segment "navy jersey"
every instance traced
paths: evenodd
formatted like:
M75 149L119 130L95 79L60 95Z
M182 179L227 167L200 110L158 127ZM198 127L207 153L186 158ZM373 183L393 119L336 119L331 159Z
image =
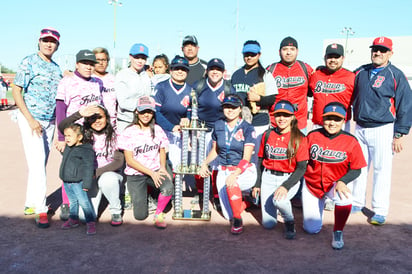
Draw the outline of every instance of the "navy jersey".
M156 103L156 121L164 130L171 131L175 125L179 125L181 118L189 118L190 106L190 97L191 87L186 83L179 91L174 87L170 78L157 84L155 88L154 94L154 98Z
M208 128L213 129L214 125L217 120L225 119L223 113L222 102L225 96L224 89L224 81L219 85L215 88L211 87L206 79L206 83L201 91L199 91L198 100L198 116L200 121L205 121ZM235 93L235 90L232 86L230 93Z
M212 140L217 143L218 153L218 161L220 165L225 166L237 166L239 162L243 159L244 146L249 145L254 146L256 142L256 135L254 127L250 124L240 118L239 122L232 131L228 128L225 120L220 120L215 123L214 129L212 133ZM228 142L231 145L227 145Z
M397 68L390 63L375 75L371 77L371 72L373 68L372 64L365 65L356 71L355 85L352 99L353 105L354 119L360 126L368 128L380 126L389 123L394 123L395 132L404 134L408 134L411 125L412 115L412 93L405 75Z
M233 73L231 78L231 82L235 89L237 94L242 98L243 102L247 102L246 106L250 106L247 97L247 93L252 86L258 83L263 82L263 77L259 77L258 73L259 69L258 67L251 70L246 74L243 67ZM269 125L269 118L268 113L257 113L253 117L252 124L256 126Z

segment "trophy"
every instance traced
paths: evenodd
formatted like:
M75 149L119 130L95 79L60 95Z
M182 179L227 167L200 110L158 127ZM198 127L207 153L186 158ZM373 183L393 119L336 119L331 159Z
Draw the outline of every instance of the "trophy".
M189 125L182 127L182 136L181 163L175 172L175 198L173 219L205 220L209 222L211 214L209 208L210 178L204 178L204 182L203 205L202 210L184 210L182 202L183 198L183 175L198 175L200 171L201 165L206 156L205 140L207 128L205 127L205 123L200 123L198 119L198 105L196 91L192 90L190 95L192 99L192 116ZM190 151L190 160L189 157L189 149Z

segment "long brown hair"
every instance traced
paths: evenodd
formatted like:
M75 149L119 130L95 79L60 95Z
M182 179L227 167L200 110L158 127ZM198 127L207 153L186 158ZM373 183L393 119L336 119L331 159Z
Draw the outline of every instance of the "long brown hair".
M292 160L296 155L299 149L300 144L302 140L304 137L303 133L299 130L298 126L298 122L295 115L291 116L293 117L290 126L290 137L287 150L287 157L289 161L289 164L291 164Z
M149 123L149 126L152 138L153 140L155 137L155 112L153 112L153 116ZM132 124L131 124L128 126L136 125L140 128L141 128L141 124L140 126L138 115L140 113L136 110L135 109L135 113Z

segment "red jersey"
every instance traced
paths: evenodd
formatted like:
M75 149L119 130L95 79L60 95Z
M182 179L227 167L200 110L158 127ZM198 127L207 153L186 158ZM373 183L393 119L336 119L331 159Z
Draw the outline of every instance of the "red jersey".
M287 155L287 149L290 138L290 132L284 134L280 134L273 130L268 132L270 134L266 144L264 144L266 138L266 134L267 133L263 134L261 144L259 150L258 157L264 158L262 164L265 168L272 170L280 171L286 173L291 173L295 171L296 165L297 162L309 160L307 138L305 137L302 138L297 152L290 164Z
M283 100L288 100L293 104L297 104L298 110L296 113L296 117L298 121L298 125L299 129L304 129L307 124L307 115L308 111L307 106L307 98L309 82L313 70L308 64L304 63L307 71L308 77L303 69L301 64L297 60L293 65L289 66L285 65L280 62L276 64L272 73L277 85L278 91L278 95L276 95L276 101L274 105L270 108L271 113L270 117L273 126L276 126L273 115L274 106L278 101Z
M309 156L310 157L304 177L309 191L318 198L322 198L324 194L330 191L334 183L343 177L347 173L349 168L354 169L360 169L366 166L366 162L360 146L356 138L349 133L343 131L331 138L324 135L325 130L322 128L310 132L308 136Z
M351 112L349 109L351 97L353 92L355 75L354 73L343 68L331 74L326 67L321 67L312 75L309 84L309 86L313 93L313 115L312 120L314 124L321 125L323 124L322 116L324 107L331 102L341 102L347 109L346 121L351 119Z

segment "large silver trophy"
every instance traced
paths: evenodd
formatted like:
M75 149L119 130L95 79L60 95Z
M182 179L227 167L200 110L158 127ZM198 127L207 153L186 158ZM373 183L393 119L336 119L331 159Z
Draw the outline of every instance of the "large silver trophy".
M183 209L183 175L198 175L200 171L201 165L205 158L206 151L205 141L207 128L206 128L204 123L199 123L198 116L198 107L197 96L195 90L192 90L191 94L192 100L192 117L189 125L182 127L182 136L181 163L174 172L176 174L175 179L175 198L173 219L198 220L202 220L209 221L211 214L209 210L210 177L204 178L204 182L203 205L202 210ZM190 152L190 163L189 160L189 147L191 147Z

